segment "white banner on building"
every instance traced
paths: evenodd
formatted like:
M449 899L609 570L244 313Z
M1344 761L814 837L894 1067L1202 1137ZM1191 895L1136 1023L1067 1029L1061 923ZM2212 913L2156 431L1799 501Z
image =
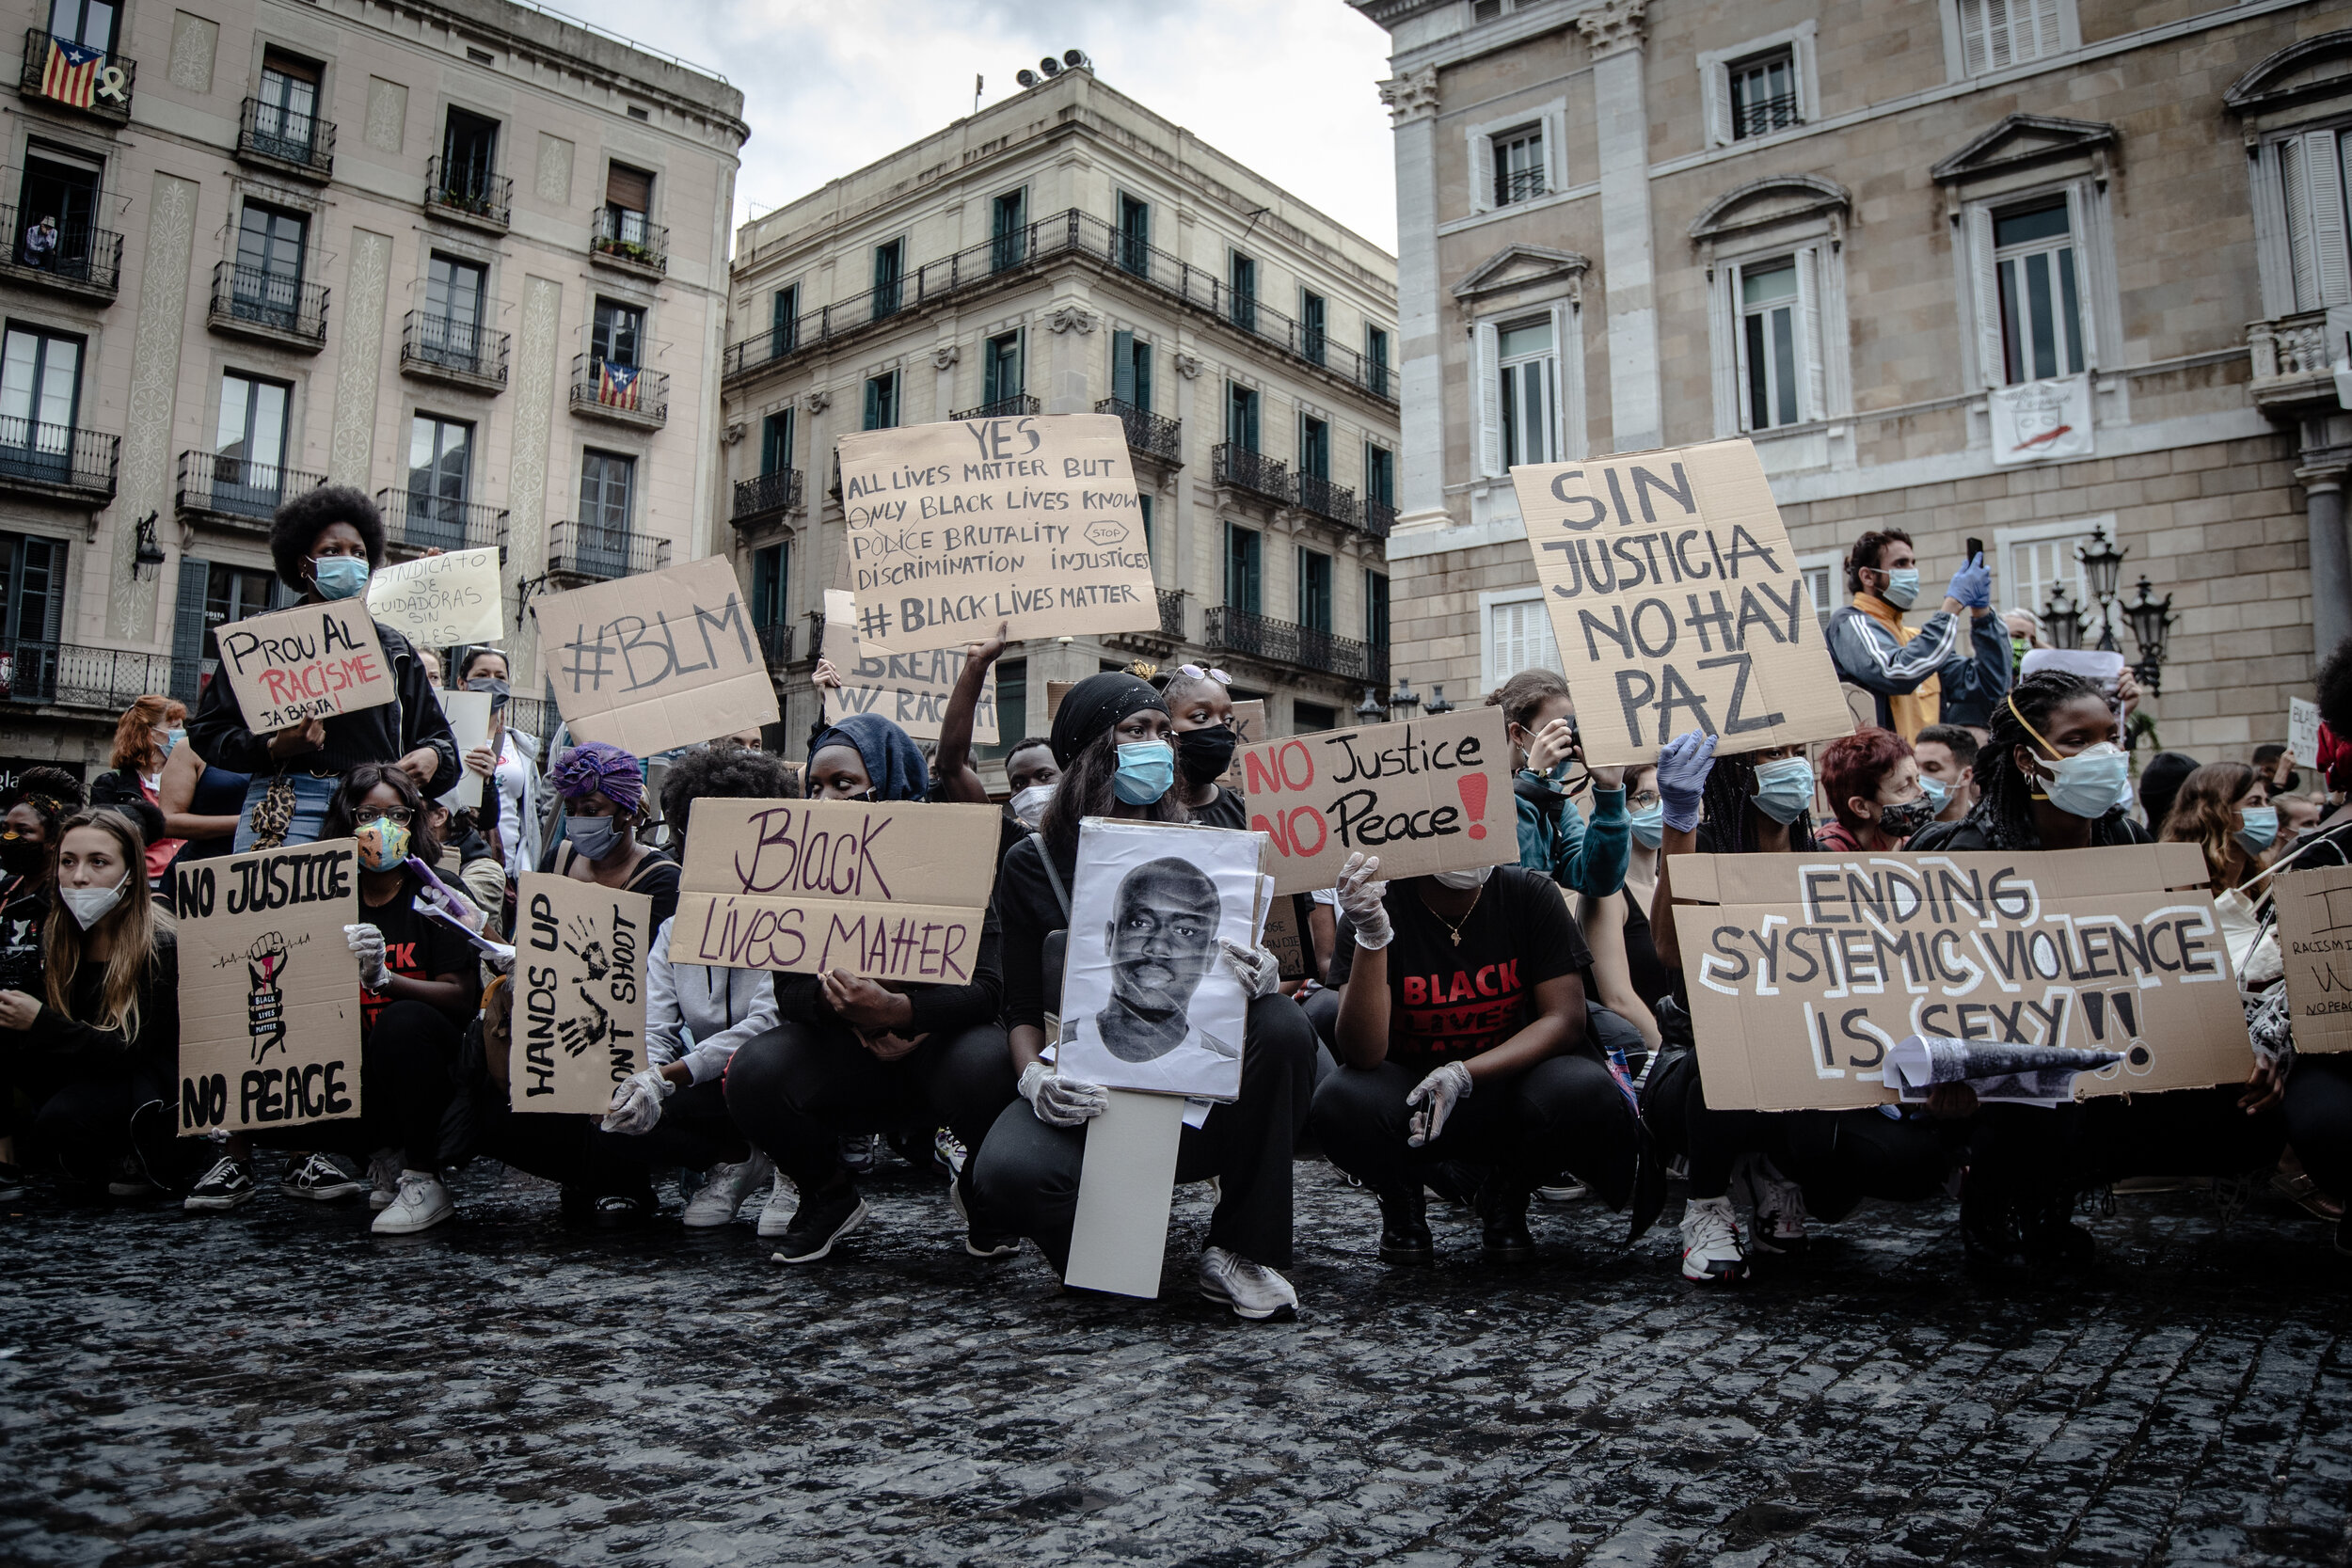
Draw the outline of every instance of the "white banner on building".
M1992 389L1989 393L1993 456L1998 466L2053 459L2090 456L2093 451L2090 376L2084 374Z

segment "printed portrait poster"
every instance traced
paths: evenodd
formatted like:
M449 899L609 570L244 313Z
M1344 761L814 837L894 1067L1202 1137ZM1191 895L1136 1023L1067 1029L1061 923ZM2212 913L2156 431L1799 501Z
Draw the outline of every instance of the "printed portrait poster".
M495 546L429 555L388 564L372 573L366 596L369 611L375 619L401 631L421 647L432 649L497 641L506 630L499 549Z
M214 1131L240 1132L357 1117L361 1109L360 1045L362 997L358 967L342 927L358 920L355 840L345 839L181 863L174 871L182 1023L179 1057L181 1131L184 1135Z
M1722 754L1822 740L1851 733L1852 723L1798 562L1754 446L1741 436L1691 447L1514 468L1512 477L1590 765L1647 764L1672 736L1694 730L1719 736Z
M1220 939L1251 947L1260 893L1262 840L1250 832L1090 818L1082 823L1061 1001L1057 1067L1074 1079L1114 1088L1230 1101L1238 1097L1247 1005L1238 977L1221 957Z
M215 638L220 672L228 676L249 730L261 736L311 720L389 704L396 699L397 688L366 605L357 599L300 605L254 616L217 628Z
M2276 879L2277 937L2283 966L2294 1042L2298 1054L2352 1051L2352 867L2328 866L2306 870L2292 866Z
M510 1109L519 1112L557 1112L600 1115L610 1109L613 1089L646 1066L644 974L652 935L652 897L554 874L526 873L518 880L517 926L510 1028Z
M828 589L824 594L824 657L834 663L845 685L824 692L824 716L830 723L850 713L874 713L892 720L916 740L939 740L946 710L967 660L964 646L894 655L862 647L857 635L855 596L844 591ZM994 667L986 673L974 716L972 741L977 745L995 745L1000 738ZM975 634L974 641L993 635L993 628Z
M631 576L548 597L534 603L543 659L561 714L575 741L599 740L614 744L642 757L780 721L775 690L733 566L724 556L712 556L654 573Z

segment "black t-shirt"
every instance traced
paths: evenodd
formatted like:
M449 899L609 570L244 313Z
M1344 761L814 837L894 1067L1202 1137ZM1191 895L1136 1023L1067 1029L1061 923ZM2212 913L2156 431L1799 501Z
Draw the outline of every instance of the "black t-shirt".
M1984 827L1973 814L1955 822L1931 822L1906 841L1902 849L1907 853L1991 851L1995 847ZM2092 824L2090 847L2098 847L2152 843L2154 837L2137 820L2115 812ZM2035 842L2015 847L2020 849L2040 849L2039 841L2028 821L2026 832Z
M473 973L477 960L475 950L463 935L444 923L428 918L414 907L414 897L421 884L412 874L404 874L401 892L384 905L372 906L360 898L358 918L382 931L386 943L386 963L388 970L414 980L429 980L454 974L462 978ZM370 990L361 987L363 1031L372 1031L378 1016L390 1000L389 992Z
M1053 933L1067 929L1068 919L1047 876L1041 838L1029 837L1015 845L1002 861L993 896L991 908L1000 932L1003 982L1003 1020L1009 1028L1024 1025L1041 1027L1046 1011L1058 1009L1058 995L1047 995L1044 943ZM1070 888L1075 870L1074 864L1057 866L1064 891Z
M45 887L34 885L28 878L16 878L0 890L0 990L15 990L38 999L43 995L44 960L42 956L43 931L52 897Z
M1628 909L1621 934L1626 950L1629 984L1640 1000L1654 1012L1661 1000L1674 993L1677 976L1664 964L1656 948L1647 910L1629 886L1619 892Z
M1548 878L1516 865L1496 866L1460 929L1458 946L1449 927L1429 910L1408 880L1390 884L1384 900L1395 931L1387 960L1391 1001L1391 1058L1431 1065L1475 1056L1503 1043L1535 1017L1534 988L1545 981L1589 969L1591 955L1560 891ZM1352 927L1343 920L1331 966L1331 987L1346 984L1356 951Z
M1192 822L1215 828L1241 831L1248 827L1246 797L1229 787L1218 785L1218 795L1205 805L1189 809Z

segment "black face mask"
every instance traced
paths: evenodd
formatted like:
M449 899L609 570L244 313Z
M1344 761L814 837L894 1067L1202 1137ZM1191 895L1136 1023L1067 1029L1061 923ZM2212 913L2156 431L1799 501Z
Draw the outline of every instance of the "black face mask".
M1175 735L1178 766L1187 783L1195 786L1205 785L1220 778L1229 768L1237 744L1237 736L1230 725L1221 724L1209 728L1180 732Z
M42 870L46 863L46 847L38 840L11 832L0 835L0 870L15 876L35 876Z

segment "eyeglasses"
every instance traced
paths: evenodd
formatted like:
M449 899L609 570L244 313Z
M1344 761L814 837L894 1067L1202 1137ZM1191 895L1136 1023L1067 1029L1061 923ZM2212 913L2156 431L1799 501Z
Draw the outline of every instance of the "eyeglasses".
M374 808L362 808L365 814L362 820L388 819L396 824L405 826L412 823L415 814L414 808L404 805Z
M1208 679L1229 688L1232 684L1231 675L1220 669L1187 663L1180 666L1180 673L1194 679Z
M1657 790L1653 789L1632 794L1629 799L1629 806L1638 810L1645 809L1660 803L1661 798Z

